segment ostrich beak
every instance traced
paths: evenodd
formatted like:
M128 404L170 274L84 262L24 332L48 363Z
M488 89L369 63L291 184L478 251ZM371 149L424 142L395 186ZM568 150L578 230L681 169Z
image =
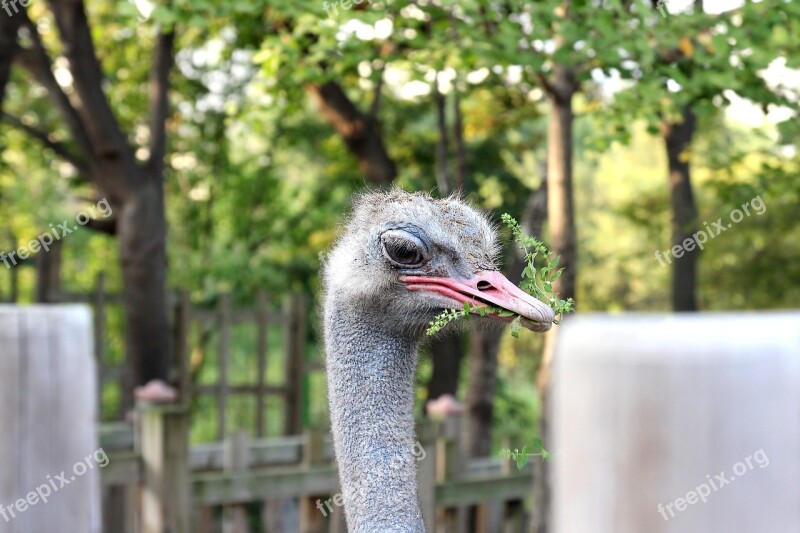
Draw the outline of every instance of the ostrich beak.
M466 281L443 277L405 276L400 278L409 290L434 293L455 300L460 305L467 303L477 308L489 305L514 313L522 317L521 324L530 330L542 332L549 330L555 317L553 310L546 304L526 293L497 271L482 271ZM511 322L515 317L503 317L490 313L488 317Z

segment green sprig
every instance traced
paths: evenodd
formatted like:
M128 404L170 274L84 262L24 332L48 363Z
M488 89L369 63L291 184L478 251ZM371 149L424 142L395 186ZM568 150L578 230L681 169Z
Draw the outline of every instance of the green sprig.
M528 446L525 446L521 449L504 449L500 451L500 456L506 459L510 459L515 461L518 469L521 470L528 461L529 457L540 457L544 460L548 460L551 455L544 447L542 440L537 436L532 443L533 453L528 453Z
M564 268L555 270L560 260L560 256L552 257L552 252L539 240L526 234L519 223L509 214L505 213L501 215L501 219L511 230L515 241L524 254L526 263L522 273L522 280L519 287L549 305L556 315L554 324L558 324L565 313L574 312L574 301L571 297L566 300L559 299L553 288L553 283L561 277ZM548 261L546 265L538 269L535 264L536 258L541 255Z
M521 289L549 305L556 315L554 324L558 324L565 313L574 312L574 302L572 298L565 300L558 298L558 294L554 292L553 283L562 276L563 268L555 270L561 257L550 258L552 254L543 242L526 234L519 223L508 213L501 215L501 219L511 230L514 240L524 253L526 265L522 273ZM465 302L463 309L448 309L436 316L426 331L427 335L433 335L438 332L451 322L460 318L468 318L474 309L481 317L492 313L506 318L516 315L511 312L488 305L471 305ZM517 315L511 323L511 335L517 338L521 329L521 317ZM545 257L548 262L540 268L535 267L536 257Z

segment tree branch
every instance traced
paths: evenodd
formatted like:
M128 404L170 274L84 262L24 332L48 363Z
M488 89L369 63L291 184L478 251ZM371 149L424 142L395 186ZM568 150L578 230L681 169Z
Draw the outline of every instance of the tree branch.
M316 102L324 118L342 137L349 150L357 159L361 170L368 181L377 186L389 186L396 175L396 165L390 157L383 143L377 119L361 112L349 98L339 84L330 80L320 85L309 85L305 88Z
M93 43L83 1L79 0L51 0L51 7L64 45L66 57L69 61L75 90L81 101L81 107L79 111L88 131L88 135L98 156L106 160L121 160L125 166L132 167L137 165L134 155L118 123L102 88L103 76ZM144 185L138 180L144 178L144 174L130 172L104 178L103 188L121 198L127 196L130 189Z
M0 109L2 109L5 95L5 90L10 76L12 63L18 49L18 30L22 19L18 17L0 17Z
M379 73L379 77L373 93L374 94L372 103L370 109L369 116L376 120L381 102L382 91L384 84L384 76L385 66L380 69Z
M24 132L29 136L39 141L46 147L52 150L63 159L70 163L73 167L84 175L88 174L88 166L86 162L78 156L70 151L63 143L53 140L44 132L26 124L18 118L5 112L0 112L0 118L4 120L14 127Z
M108 219L89 219L87 223L83 226L98 232L113 236L117 234L117 220L114 218L110 218Z
M169 112L169 74L173 64L173 54L175 35L174 31L159 34L155 48L153 64L150 76L149 86L150 120L150 154L148 164L151 177L163 180L164 160L166 152L166 123Z
M544 91L549 94L557 94L557 90L546 76L540 72L536 72L534 75Z
M21 50L17 56L19 63L47 90L52 102L63 118L74 140L87 158L92 156L92 146L83 123L76 109L72 104L66 94L57 82L53 73L49 56L44 47L35 24L31 20L25 11L16 15L23 18L23 25L28 29L34 48Z

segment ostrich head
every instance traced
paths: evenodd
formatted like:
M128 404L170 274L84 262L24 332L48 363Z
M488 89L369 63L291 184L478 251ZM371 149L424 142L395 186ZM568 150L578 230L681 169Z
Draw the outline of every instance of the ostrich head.
M419 335L430 321L445 308L461 309L466 301L475 309L489 304L521 316L523 325L535 331L547 331L551 326L555 315L550 307L521 290L498 271L496 260L498 248L496 231L484 214L457 198L436 199L424 194L412 194L396 190L386 193L372 193L361 196L343 235L329 256L325 275L326 291L335 293L338 299L372 310L377 315L391 317L393 326ZM488 314L488 318L508 322L514 318Z
M396 190L384 193L371 193L360 196L341 237L327 257L324 276L324 330L331 423L349 531L359 533L382 531L423 532L424 528L417 497L413 408L415 370L418 345L429 322L445 308L461 309L466 301L476 308L488 304L523 316L523 325L539 332L549 329L555 316L549 307L517 288L497 270L495 259L498 250L496 232L483 214L457 198L435 199L425 194L411 194Z

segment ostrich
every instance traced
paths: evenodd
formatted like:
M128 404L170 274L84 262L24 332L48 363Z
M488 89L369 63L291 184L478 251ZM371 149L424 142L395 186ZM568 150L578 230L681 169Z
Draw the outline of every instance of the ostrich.
M497 270L495 259L498 249L496 233L486 216L457 198L435 199L425 194L394 191L363 194L357 198L351 218L327 258L324 270L324 332L330 412L333 438L349 531L356 533L399 532L425 532L416 491L413 404L417 350L429 322L445 308L461 309L465 302L479 306L487 303L520 315L525 326L535 331L548 331L555 316L550 307L516 287Z

